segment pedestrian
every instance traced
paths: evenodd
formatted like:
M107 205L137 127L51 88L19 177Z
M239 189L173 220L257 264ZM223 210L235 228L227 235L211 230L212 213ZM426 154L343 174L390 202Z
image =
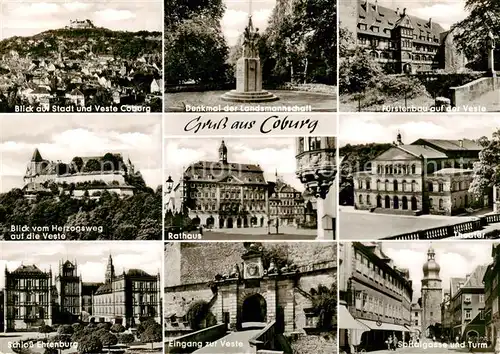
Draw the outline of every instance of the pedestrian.
M393 340L393 349L395 352L398 346L398 340L397 336L394 335Z
M388 350L391 350L392 344L392 336L389 336L385 342L387 346Z

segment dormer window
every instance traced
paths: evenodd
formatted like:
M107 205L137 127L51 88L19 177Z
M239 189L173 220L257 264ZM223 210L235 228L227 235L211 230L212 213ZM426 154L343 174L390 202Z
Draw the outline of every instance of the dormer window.
M372 31L378 33L379 31L379 27L376 26L372 26Z
M359 24L359 28L362 30L366 30L367 29L367 25L365 24Z

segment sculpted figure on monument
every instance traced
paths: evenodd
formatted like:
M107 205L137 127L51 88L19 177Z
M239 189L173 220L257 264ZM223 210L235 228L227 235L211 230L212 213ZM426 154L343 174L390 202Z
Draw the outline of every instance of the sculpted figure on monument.
M254 29L251 16L249 18L249 22L247 26L244 31L243 52L243 57L250 58L258 58L259 54L258 53L258 48L257 44L259 37L259 29Z

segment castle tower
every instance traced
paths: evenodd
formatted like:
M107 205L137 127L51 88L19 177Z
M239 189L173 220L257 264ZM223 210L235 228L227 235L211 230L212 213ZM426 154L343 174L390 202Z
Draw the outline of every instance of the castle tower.
M115 272L112 257L110 253L108 260L107 269L106 268L105 279L105 283L111 283L113 279L115 276Z
M443 299L442 292L442 286L440 276L440 267L435 260L435 252L431 245L427 253L428 260L423 266L423 278L421 282L422 286L421 293L422 291L422 332L428 337L433 337L434 335L433 326L441 323L441 304Z
M223 140L219 148L219 161L224 164L227 164L227 154L228 150Z

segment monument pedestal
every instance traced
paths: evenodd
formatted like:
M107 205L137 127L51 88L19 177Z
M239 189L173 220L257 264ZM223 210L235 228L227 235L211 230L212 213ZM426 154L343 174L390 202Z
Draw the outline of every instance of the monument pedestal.
M278 100L278 97L271 93L262 89L262 75L260 62L260 58L251 58L243 57L238 60L236 67L236 89L228 92L221 96L222 99L226 101L239 102L245 103L246 102L270 102Z

